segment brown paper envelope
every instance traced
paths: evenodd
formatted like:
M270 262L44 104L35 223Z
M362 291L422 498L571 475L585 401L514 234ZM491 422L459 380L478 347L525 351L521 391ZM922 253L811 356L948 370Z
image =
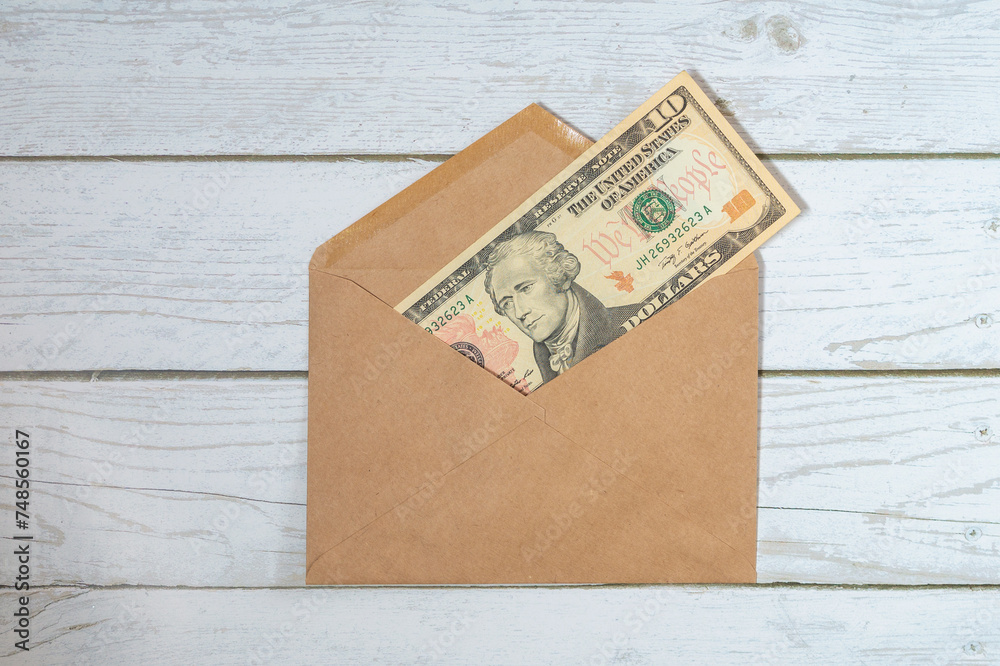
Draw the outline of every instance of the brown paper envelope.
M756 582L757 401L757 266L751 257L730 273L717 277L526 397L393 311L393 306L543 185L591 144L538 106L532 105L316 250L310 268L307 584Z

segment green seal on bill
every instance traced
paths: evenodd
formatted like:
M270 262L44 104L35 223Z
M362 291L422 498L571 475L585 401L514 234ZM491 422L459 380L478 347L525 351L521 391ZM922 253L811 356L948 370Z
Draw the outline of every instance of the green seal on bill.
M663 192L657 189L650 189L639 194L633 201L633 218L642 228L651 233L658 233L668 228L674 219L676 211L676 203Z

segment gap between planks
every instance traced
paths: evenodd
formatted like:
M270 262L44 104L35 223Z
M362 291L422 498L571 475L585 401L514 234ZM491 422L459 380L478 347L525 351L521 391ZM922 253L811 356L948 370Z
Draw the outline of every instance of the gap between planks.
M297 370L160 370L129 369L123 370L39 371L0 371L0 382L11 381L57 381L80 382L117 381L190 380L216 379L220 380L243 379L277 380L282 379L308 379L308 372ZM968 369L948 369L824 370L758 370L758 378L799 377L901 378L911 377L940 378L967 377L1000 378L1000 368Z
M0 162L96 162L112 161L119 162L262 162L343 162L360 161L374 163L384 162L389 163L413 160L442 161L449 159L455 153L434 153L330 154L317 153L296 155L238 154L200 155L42 155L31 156L0 155ZM763 161L843 161L880 160L884 161L937 160L959 159L964 160L985 160L1000 159L1000 152L996 153L755 153Z
M73 584L51 584L32 586L31 590L43 590L78 589L82 591L127 590L166 590L221 591L244 590L253 592L271 590L279 591L312 590L322 588L392 590L502 590L551 590L584 588L597 590L634 589L646 589L655 587L724 590L738 591L748 589L842 590L953 591L963 590L976 591L1000 591L1000 584L883 584L807 583L774 582L772 583L719 584L705 583L691 584L677 583L673 584L649 583L623 584L540 584L534 585L460 584L420 585L323 585L279 586L204 586L125 584L106 585L77 583ZM0 588L0 593L14 590L11 585L3 584Z

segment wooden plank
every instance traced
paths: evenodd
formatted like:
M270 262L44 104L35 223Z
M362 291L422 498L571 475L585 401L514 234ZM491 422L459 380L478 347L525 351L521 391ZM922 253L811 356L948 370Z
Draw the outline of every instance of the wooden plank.
M692 70L763 152L995 152L1000 139L1000 111L995 103L1000 39L996 2L934 4L851 0L828 6L811 3L717 3L706 0L672 4L548 0L510 5L487 3L469 7L388 2L327 3L314 0L280 8L263 1L222 3L200 0L131 6L108 0L96 4L77 0L46 8L21 0L5 4L0 31L0 155L399 154L453 153L531 102L539 102L596 138L604 134L681 69Z
M32 663L201 663L209 653L214 664L411 663L571 664L652 663L770 664L987 663L1000 637L1000 592L996 588L922 589L873 589L793 587L655 586L647 587L489 588L335 588L238 590L106 589L48 588L32 594ZM5 609L15 606L12 591L0 593ZM4 657L17 653L10 640L1 650Z
M306 370L307 266L313 248L438 164L423 160L381 161L344 160L317 162L62 162L0 163L0 331L0 370L167 369L184 370ZM987 184L1000 180L1000 160L779 160L768 165L793 187L806 211L762 248L762 369L1000 368L1000 313L994 296L1000 288L1000 205Z
M31 432L36 552L32 579L41 584L232 586L298 586L305 574L306 381L300 378L1 382L0 407L8 424ZM764 377L761 384L760 487L758 581L925 584L930 583L1000 583L998 518L1000 453L995 432L1000 416L996 399L1000 377L795 376ZM12 455L0 459L0 476L13 474ZM0 511L13 512L10 494L3 496ZM13 567L9 551L0 560Z

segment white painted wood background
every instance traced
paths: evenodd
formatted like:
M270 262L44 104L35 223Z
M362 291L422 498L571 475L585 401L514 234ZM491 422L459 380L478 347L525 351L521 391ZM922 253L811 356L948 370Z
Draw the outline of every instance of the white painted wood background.
M799 2L481 2L470 6L385 2L147 2L64 0L46 7L15 1L0 6L0 421L33 432L35 542L32 652L18 655L10 635L12 527L2 529L2 655L15 663L770 663L1000 663L1000 106L1000 2ZM596 139L683 68L693 72L805 211L761 252L761 406L758 585L570 588L305 588L306 267L313 248L528 103L539 102ZM1 514L13 521L13 454L3 438Z

